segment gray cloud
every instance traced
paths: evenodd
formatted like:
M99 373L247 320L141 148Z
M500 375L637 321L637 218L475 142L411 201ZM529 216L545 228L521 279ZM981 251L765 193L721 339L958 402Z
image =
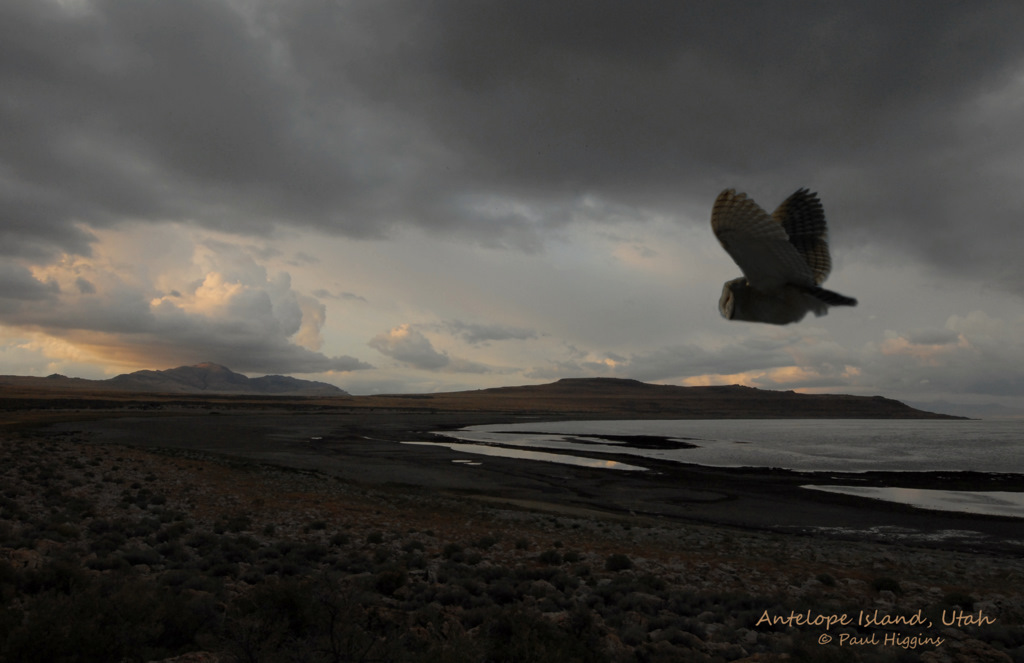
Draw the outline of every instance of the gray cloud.
M44 0L12 0L0 6L0 214L5 220L0 251L36 257L57 249L88 255L92 227L151 220L186 220L237 233L265 234L276 224L294 224L357 237L385 236L394 225L410 224L492 246L540 249L544 228L592 214L594 198L639 217L638 207L703 218L719 188L738 185L771 207L798 185L819 189L838 236L907 251L945 270L958 270L1019 291L1023 198L1019 164L1024 143L1018 120L1024 8L1012 3L909 2L811 3L575 3L382 0L235 4L222 0L140 3L99 0L73 5Z
M909 344L926 346L933 345L941 346L956 343L959 338L958 334L954 331L949 329L918 329L906 333L903 336Z
M691 377L709 374L729 375L793 365L793 355L787 351L801 342L793 339L767 343L761 338L753 338L712 351L694 344L681 344L623 356L613 352L583 353L573 347L568 359L552 361L546 366L535 367L526 373L527 377L543 379L571 376L601 376L630 378L644 381L681 380Z
M380 334L370 340L368 344L379 352L413 368L429 371L441 371L457 373L489 373L492 369L482 364L458 357L451 357L447 353L437 351L427 337L412 325L404 324Z
M82 277L78 277L75 281L75 284L78 290L82 294L94 294L96 290L95 286L88 280Z
M624 355L611 352L587 352L573 346L566 349L564 358L553 360L524 372L525 377L536 379L601 376L681 383L691 377L743 375L745 383L765 389L811 389L870 395L904 394L908 398L949 398L962 395L985 397L1018 398L1024 395L1024 345L1019 334L1021 319L1006 320L976 310L966 315L951 315L942 327L886 332L884 340L853 349L842 346L821 328L806 327L800 334L751 334L709 347L691 343L657 348Z
M538 338L538 333L531 329L498 324L469 323L457 320L443 322L440 326L469 344L474 345L486 344L492 341L517 340L529 340Z
M312 294L316 297L323 299L333 299L349 301L360 301L366 303L369 301L364 297L350 292L339 292L335 293L325 289L316 289Z
M30 271L17 264L5 262L0 262L0 306L4 305L4 300L10 300L8 304L13 305L17 302L48 300L53 300L60 291L59 285L56 281L42 282L35 278Z
M385 355L404 363L423 370L435 370L447 367L450 361L448 356L435 350L429 340L420 332L407 325L403 325L399 327L378 335L369 341L370 346Z

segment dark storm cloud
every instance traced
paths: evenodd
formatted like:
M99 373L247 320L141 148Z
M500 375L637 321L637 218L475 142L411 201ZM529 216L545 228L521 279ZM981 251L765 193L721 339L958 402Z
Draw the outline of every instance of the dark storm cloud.
M585 215L614 220L600 210L639 207L704 219L718 189L736 185L771 207L800 185L819 189L836 234L904 249L947 269L966 271L1016 288L1024 195L1020 163L1024 7L1017 3L907 2L660 3L373 0L233 4L223 0L142 3L113 0L60 4L41 0L9 0L0 7L0 208L3 253L40 255L47 247L86 253L91 239L86 226L174 218L241 233L266 233L274 223L296 224L354 236L384 236L395 224L412 224L487 244L537 249L545 227Z
M344 224L342 201L346 187L353 186L354 153L346 148L344 130L331 134L331 126L317 126L312 116L332 109L310 110L303 101L303 80L296 78L273 35L259 32L225 2L141 3L99 0L71 10L47 1L15 0L0 7L1 120L4 126L0 148L5 168L0 173L0 190L15 192L0 201L7 231L20 226L27 245L50 244L81 253L86 236L71 225L76 220L101 226L126 220L192 219L208 226L243 232L265 232L271 221L332 222L334 207L340 214L339 230L360 234L373 230Z
M0 310L6 313L11 306L22 306L21 302L53 301L60 290L59 285L55 282L41 282L32 275L30 271L19 265L4 262L0 262Z

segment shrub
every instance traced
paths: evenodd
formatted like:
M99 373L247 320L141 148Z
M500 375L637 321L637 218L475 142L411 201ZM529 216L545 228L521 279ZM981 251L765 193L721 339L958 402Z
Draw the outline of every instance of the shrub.
M300 545L289 551L287 556L291 559L301 562L313 563L318 562L328 555L329 551L324 545L316 543L308 543Z
M90 543L90 549L98 555L110 554L121 547L127 540L123 534L117 531L105 531L101 535L93 537Z
M974 597L962 591L953 591L942 598L942 603L951 607L958 606L968 611L973 610L973 608L975 601Z
M902 589L898 581L889 577L880 577L872 580L872 587L877 591L890 591L896 594L902 594Z
M185 541L186 545L196 549L200 555L206 555L213 551L218 546L218 537L211 533L199 531L194 533Z
M599 636L593 624L586 624L586 620L570 621L570 626L580 626L579 632L573 632L557 627L550 621L535 612L512 606L503 609L484 625L487 651L484 659L498 663L510 663L514 661L528 661L540 663L563 663L567 661L588 661L599 662L609 660L607 654L601 649Z
M224 561L218 561L210 566L206 573L214 577L234 577L238 575L239 567L237 563L235 563Z
M816 578L822 585L830 587L834 587L837 583L835 578L831 574L827 573L821 573Z
M53 559L47 560L40 568L23 573L20 578L21 590L28 594L36 594L50 590L62 594L70 595L89 583L89 576L76 559L60 557Z
M236 514L227 519L224 524L225 530L232 532L237 532L248 531L252 529L252 520L250 516L246 514Z
M421 552L425 550L425 547L423 543L417 540L412 540L402 545L402 551L407 553L411 553L419 551Z
M160 542L165 542L175 540L179 538L189 531L190 525L184 522L176 522L165 527L156 533L156 540Z
M221 554L224 560L232 563L245 562L249 563L253 561L256 556L250 546L246 545L246 541L241 541L229 539L224 539L221 543Z
M486 591L487 595L498 605L505 605L514 602L519 598L519 594L511 582L507 579L503 579L491 584Z
M453 559L456 561L460 561L464 558L461 554L463 551L463 547L456 543L447 543L442 550L442 555L447 559Z
M97 557L90 560L86 563L87 568L98 571L120 570L130 568L131 565L121 556L110 555L103 557Z
M136 548L125 549L120 556L129 564L133 566L143 564L153 566L161 563L162 559L158 552L151 548Z
M128 533L134 537L144 537L155 533L161 529L161 523L157 518L147 517L139 520L131 524L128 529Z
M489 549L495 545L498 541L497 537L493 535L487 535L478 539L480 540L475 541L473 545L481 550L485 550Z
M609 571L616 572L632 569L633 567L633 563L627 555L620 553L615 553L606 558L605 569Z
M538 555L538 561L544 564L551 565L560 565L562 562L562 556L557 550L548 550Z
M396 568L383 571L377 575L374 581L374 586L378 593L386 596L390 596L407 583L407 576L405 572Z

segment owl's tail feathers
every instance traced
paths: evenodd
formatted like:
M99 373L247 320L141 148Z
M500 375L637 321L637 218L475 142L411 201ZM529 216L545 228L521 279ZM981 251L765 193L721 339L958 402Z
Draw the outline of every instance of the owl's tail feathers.
M803 289L809 294L823 302L831 306L857 306L857 300L817 286L809 286Z

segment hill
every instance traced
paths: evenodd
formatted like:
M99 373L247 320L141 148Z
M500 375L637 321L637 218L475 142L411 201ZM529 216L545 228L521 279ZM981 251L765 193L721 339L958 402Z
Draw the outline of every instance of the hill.
M333 385L281 376L249 378L218 365L208 363L159 371L139 371L106 380L88 380L57 375L46 377L0 376L0 407L24 408L30 405L48 408L113 407L126 401L149 407L163 407L172 403L212 404L215 400L219 407L364 411L392 410L410 413L469 412L530 416L640 419L813 418L918 419L961 419L966 418L920 410L883 396L858 396L838 394L806 394L738 386L687 387L651 384L629 379L609 378L567 378L551 383L454 392L352 396Z
M772 391L737 385L725 386L691 387L651 384L629 379L609 378L566 378L553 383L433 394L403 394L357 397L381 405L421 409L452 410L477 410L532 413L537 412L572 412L600 416L621 416L625 418L791 418L958 419L963 418L915 409L899 401L879 396L859 396L836 394L804 394L791 391Z
M206 362L191 366L185 366L164 370L143 370L121 375L105 380L90 380L79 378L71 378L56 374L44 378L16 376L0 376L0 385L14 387L68 391L112 391L142 393L186 394L190 395L219 394L276 396L347 396L347 392L335 386L322 382L304 380L278 375L250 378L218 364Z

